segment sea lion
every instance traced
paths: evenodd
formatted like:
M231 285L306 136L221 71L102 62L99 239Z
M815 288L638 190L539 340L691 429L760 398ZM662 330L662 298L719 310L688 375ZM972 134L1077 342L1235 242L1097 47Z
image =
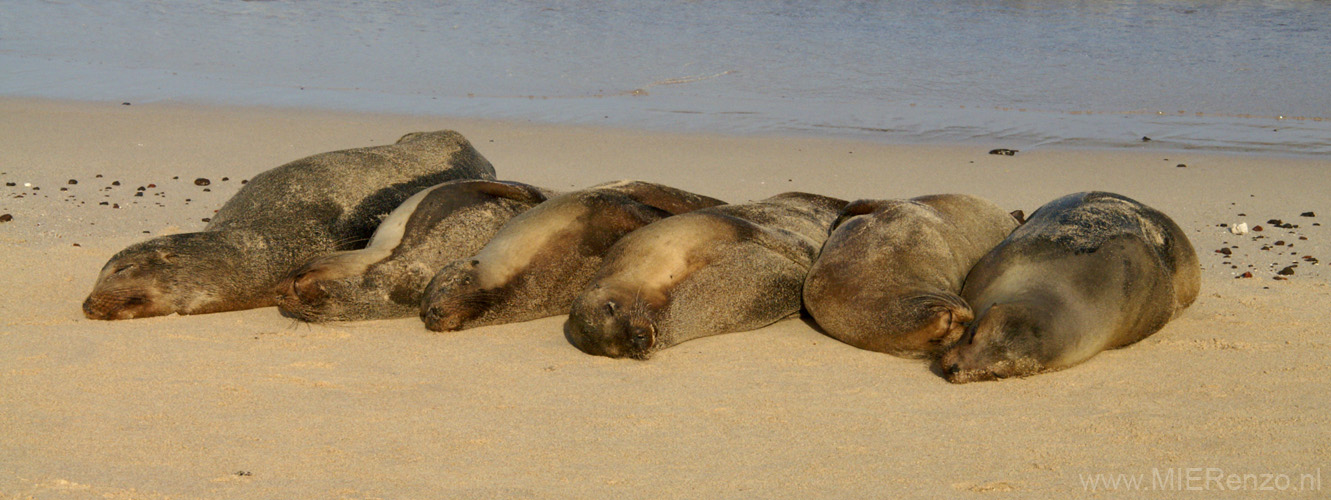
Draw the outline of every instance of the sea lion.
M949 382L960 383L1016 376L1025 376L1071 367L1104 350L1130 345L1156 332L1194 301L1200 289L1200 266L1193 247L1184 233L1167 215L1121 195L1101 192L1085 192L1068 195L1046 204L975 265L964 284L961 296L977 309L977 317L960 341L943 355L938 366Z
M846 201L807 193L786 193L755 202L708 208L663 220L627 236L612 248L595 277L574 303L564 331L570 343L587 354L645 359L658 351L694 338L759 328L800 312L801 288L834 219Z
M451 179L494 179L494 168L457 131L411 132L391 145L328 152L293 161L255 176L215 214L203 231L158 237L131 246L114 255L103 268L92 292L82 306L88 319L124 319L172 314L199 314L271 306L277 301L272 289L292 268L318 254L356 248L369 238L381 218L419 190Z
M297 269L278 285L278 306L284 314L311 322L359 320L404 317L419 314L423 291L436 272L449 262L475 254L512 218L546 200L549 192L526 184L483 180L456 180L433 186L410 197L384 219L364 249L341 251L317 257Z
M828 335L856 347L906 357L922 357L939 354L939 349L958 340L974 313L959 295L963 281L971 267L1019 225L1016 217L988 201L971 195L946 194L923 196L907 200L857 200L843 209L804 284L804 303L810 315Z
M514 218L473 257L456 261L444 267L430 282L421 305L421 317L429 330L446 331L529 320L566 313L570 304L598 267L606 250L623 236L660 219L724 203L719 200L656 184L636 181L619 181L557 196Z

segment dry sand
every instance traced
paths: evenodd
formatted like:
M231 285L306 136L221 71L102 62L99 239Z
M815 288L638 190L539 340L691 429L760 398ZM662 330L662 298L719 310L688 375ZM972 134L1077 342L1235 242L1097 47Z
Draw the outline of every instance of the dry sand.
M1233 474L1254 474L1233 497L1290 496L1251 488L1299 487L1300 474L1316 474L1318 491L1292 492L1293 496L1325 497L1331 477L1331 342L1330 160L1140 151L1023 151L1013 157L989 156L983 146L896 146L821 139L702 136L419 117L156 104L80 103L0 99L0 182L0 213L13 215L0 229L0 498L811 498L1216 497ZM1203 263L1203 292L1194 306L1152 338L1062 372L999 382L951 386L922 363L855 349L824 336L802 319L788 319L764 329L687 342L644 362L586 356L563 340L562 317L447 334L428 333L416 319L310 326L283 317L274 309L100 323L82 318L80 304L105 260L127 244L164 233L193 231L251 175L310 153L391 142L410 130L460 129L507 179L568 189L622 177L656 181L737 202L795 189L852 199L904 197L943 192L972 193L1027 212L1064 193L1090 189L1117 191L1161 209L1188 231ZM1097 474L1142 478L1144 491L1091 491L1086 483ZM1264 226L1264 232L1234 237L1216 224L1241 222ZM1298 260L1294 276L1274 281L1275 271ZM1298 229L1273 229L1267 219L1282 219ZM1325 261L1313 266L1290 253ZM1214 251L1236 245L1229 259ZM209 192L192 181L210 178Z

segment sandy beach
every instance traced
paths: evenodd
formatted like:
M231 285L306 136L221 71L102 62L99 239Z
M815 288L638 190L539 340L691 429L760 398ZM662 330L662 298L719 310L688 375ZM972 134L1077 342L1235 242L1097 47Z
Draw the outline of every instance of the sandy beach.
M5 256L0 283L0 498L214 499L253 498L1104 498L1326 497L1331 479L1331 336L1331 200L1331 159L1137 150L1023 150L1011 157L986 154L1007 144L903 146L829 139L678 134L430 117L158 103L76 102L2 98L0 102L0 183L0 246ZM1092 189L1119 192L1164 211L1186 230L1203 263L1203 293L1192 307L1154 336L1062 372L999 382L951 385L920 362L859 350L820 334L808 319L788 319L762 329L686 342L644 362L587 356L568 344L562 333L563 317L443 334L426 331L418 318L310 326L281 316L276 309L110 322L86 320L79 307L105 260L128 244L162 234L196 231L250 176L315 152L391 143L408 131L459 130L494 164L499 178L566 190L624 177L658 182L738 203L796 190L852 199L966 192L1027 213L1062 194ZM1218 225L1241 222L1265 229L1237 237ZM1277 281L1277 271L1293 264L1294 275Z

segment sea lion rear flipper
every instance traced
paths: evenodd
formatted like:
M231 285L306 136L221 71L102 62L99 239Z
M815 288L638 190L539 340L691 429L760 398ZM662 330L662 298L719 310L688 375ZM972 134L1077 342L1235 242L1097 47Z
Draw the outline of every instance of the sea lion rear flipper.
M516 201L536 204L547 200L547 192L537 187L522 183L503 181L476 180L471 182L477 192L501 198L511 199Z
M960 296L948 293L928 293L915 297L912 301L911 307L917 311L920 327L916 332L910 335L922 345L932 345L936 352L958 342L964 334L968 325L974 318L973 310Z
M664 185L639 181L620 181L620 183L609 187L628 196L638 202L661 210L673 215L677 215L699 209L726 204L722 200L700 195Z
M1024 224L1027 220L1023 211L1019 209L1011 212L1010 211L1010 215L1017 221L1018 225Z

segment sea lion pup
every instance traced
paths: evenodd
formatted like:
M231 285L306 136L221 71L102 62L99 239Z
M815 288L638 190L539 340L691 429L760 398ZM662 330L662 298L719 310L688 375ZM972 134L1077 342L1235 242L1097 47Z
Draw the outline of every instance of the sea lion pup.
M804 193L786 193L755 202L709 208L657 222L624 238L612 248L593 280L575 302L564 330L569 342L587 354L646 359L659 350L699 337L759 328L800 312L802 283L845 200Z
M310 322L359 320L404 317L418 314L425 287L438 270L452 261L475 254L512 218L553 196L550 192L526 184L483 180L458 180L440 184L413 195L384 219L364 249L341 251L317 257L294 271L278 285L278 307L286 314Z
M923 196L907 200L857 200L843 209L805 282L803 295L806 310L828 335L856 347L906 357L922 357L939 354L939 350L959 339L973 316L971 309L959 296L965 276L974 264L1019 225L1015 216L979 197L957 194Z
M950 382L961 383L1048 372L1076 365L1101 351L1130 345L1156 332L1195 300L1200 288L1200 266L1193 247L1182 230L1168 216L1131 199L1112 193L1084 192L1065 196L1046 204L976 264L967 277L961 296L977 309L977 317L961 340L941 357L939 368Z
M430 281L421 304L421 318L430 330L447 331L535 319L567 313L570 304L599 266L606 251L623 236L660 219L724 203L719 200L656 184L636 181L619 181L557 196L514 218L474 256L449 263Z
M164 236L135 244L118 253L104 266L92 292L82 306L88 319L124 319L172 314L199 314L271 306L277 303L273 288L294 267L318 254L356 248L370 237L381 218L422 188L453 179L494 179L494 168L457 131L411 132L392 145L329 152L303 158L256 175L214 215L202 232Z

